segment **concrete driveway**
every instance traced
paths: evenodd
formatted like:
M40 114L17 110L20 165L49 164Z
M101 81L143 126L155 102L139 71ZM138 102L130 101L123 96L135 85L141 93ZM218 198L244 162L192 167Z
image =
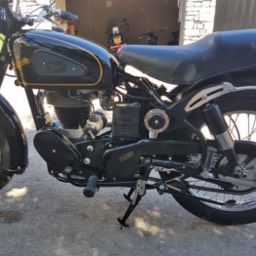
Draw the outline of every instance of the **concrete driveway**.
M122 216L128 205L122 195L128 189L117 188L113 189L107 188L102 188L93 199L85 198L82 194L82 189L58 182L47 173L46 165L34 149L32 143L33 134L35 133L24 97L22 89L14 86L10 78L5 83L2 92L15 107L18 112L22 117L29 143L29 169L21 176L15 176L10 184L0 192L0 256L53 256L58 255L69 256L90 255L94 256L145 255L149 256L162 255L195 255L199 256L224 255L255 255L256 249L256 224L223 227L198 219L180 207L170 195L159 196L155 191L148 192L132 215L129 220L130 228L121 229L115 218Z

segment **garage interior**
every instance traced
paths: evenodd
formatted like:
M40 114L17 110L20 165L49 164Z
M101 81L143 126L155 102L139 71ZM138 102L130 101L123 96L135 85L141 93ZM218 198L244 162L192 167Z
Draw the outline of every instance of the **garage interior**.
M123 21L123 19L127 19L129 26L123 25L121 29L125 39L128 44L143 44L143 39L139 39L139 35L150 30L163 29L163 31L157 33L158 37L158 44L166 45L172 39L171 32L173 30L179 30L180 25L178 21L179 11L178 4L178 0L96 0L66 0L66 10L76 14L79 16L79 20L75 24L76 34L103 45L107 45L107 38L106 31L113 26L117 25Z

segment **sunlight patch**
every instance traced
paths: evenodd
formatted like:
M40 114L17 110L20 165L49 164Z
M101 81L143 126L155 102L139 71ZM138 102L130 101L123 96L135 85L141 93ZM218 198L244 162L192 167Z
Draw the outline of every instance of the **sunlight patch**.
M159 227L155 225L152 225L146 222L141 218L136 218L135 221L135 225L138 230L139 234L143 237L146 233L149 234L153 236L160 236L160 238L162 237L165 232L164 231L164 230Z
M148 211L147 211L150 215L155 217L160 218L161 217L161 213L159 211L155 210L150 210Z
M26 187L25 187L18 189L19 188L15 188L6 193L7 198L8 197L17 198L22 197L27 194L28 190L28 188Z
M215 227L214 226L213 230L215 234L220 235L224 235L223 231L219 228Z

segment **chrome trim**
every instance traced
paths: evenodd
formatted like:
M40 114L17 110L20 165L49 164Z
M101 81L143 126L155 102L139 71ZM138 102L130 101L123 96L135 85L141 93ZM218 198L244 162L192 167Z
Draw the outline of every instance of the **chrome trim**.
M225 131L225 132L221 134L215 135L216 141L217 139L218 144L222 150L226 150L234 148L234 142L231 136L228 131Z
M203 89L198 93L192 97L186 106L185 109L186 112L189 112L201 106L214 99L229 93L247 90L256 90L256 87L254 86L234 87L231 83L227 82L224 82L220 84L209 88Z
M253 180L244 179L240 178L236 178L228 176L223 176L225 181L226 181L230 182L239 186L240 185L245 186L249 188L254 187L252 188L256 188L256 183L255 179Z
M84 132L82 128L74 129L69 129L59 128L58 131L65 136L70 139L79 139L83 137L84 136Z

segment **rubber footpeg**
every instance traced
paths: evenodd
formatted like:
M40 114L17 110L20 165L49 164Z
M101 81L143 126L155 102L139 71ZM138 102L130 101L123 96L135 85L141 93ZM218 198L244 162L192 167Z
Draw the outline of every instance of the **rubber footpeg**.
M96 190L98 187L99 178L95 175L93 175L89 177L88 182L86 187L84 188L83 193L85 197L93 197L95 194Z

